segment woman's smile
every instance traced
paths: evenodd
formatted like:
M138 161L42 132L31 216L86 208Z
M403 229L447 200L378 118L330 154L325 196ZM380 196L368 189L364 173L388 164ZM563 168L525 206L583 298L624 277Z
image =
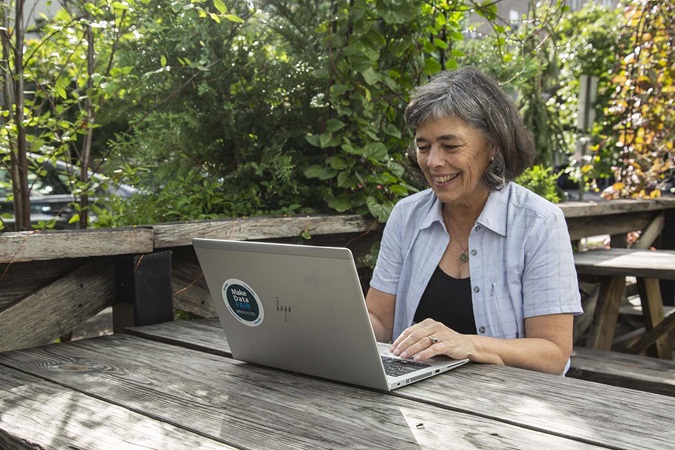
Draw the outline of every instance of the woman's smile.
M442 185L449 184L449 182L455 179L459 176L459 172L454 174L448 175L431 175L434 184L438 185Z
M484 202L489 192L489 188L484 181L483 176L490 161L491 151L489 144L481 131L468 125L464 120L456 117L446 117L439 119L432 119L424 122L417 127L415 138L415 143L417 147L417 157L420 168L423 172L428 183L444 204L471 203L478 205Z

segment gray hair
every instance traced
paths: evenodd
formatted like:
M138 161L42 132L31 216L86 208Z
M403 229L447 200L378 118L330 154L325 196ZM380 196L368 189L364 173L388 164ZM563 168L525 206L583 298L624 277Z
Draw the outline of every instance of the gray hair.
M490 145L495 151L485 174L485 181L491 189L498 190L521 174L533 161L535 152L533 141L512 101L495 80L473 68L464 68L452 71L444 71L436 75L426 84L413 91L410 101L405 111L405 121L412 129L429 120L435 120L447 117L458 117L482 132Z

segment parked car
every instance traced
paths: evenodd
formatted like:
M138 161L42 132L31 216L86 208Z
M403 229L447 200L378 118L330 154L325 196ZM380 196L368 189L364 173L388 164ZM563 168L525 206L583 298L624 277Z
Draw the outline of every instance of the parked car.
M62 161L53 161L43 160L42 156L34 154L28 154L29 167L28 176L28 183L30 190L30 207L31 225L38 228L41 222L46 223L54 222L54 229L78 228L78 222L70 223L71 218L77 213L73 205L75 197L71 191L71 178L79 172L77 168ZM14 229L15 220L13 215L14 205L8 198L12 192L9 173L5 165L0 165L0 218L4 224L3 231L10 231ZM127 185L115 185L104 175L91 173L90 177L94 184L94 193L91 197L90 202L96 202L97 198L108 196L128 197L135 193L137 189ZM95 217L90 213L90 219L95 222Z

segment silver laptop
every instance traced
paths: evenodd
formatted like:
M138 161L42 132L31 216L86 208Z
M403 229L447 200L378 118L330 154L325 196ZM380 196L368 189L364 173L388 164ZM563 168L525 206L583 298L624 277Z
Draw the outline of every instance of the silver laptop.
M438 357L419 363L398 358L388 352L389 344L378 344L371 326L363 294L350 249L340 248L194 238L193 244L234 359L381 390L391 390L457 367L468 361ZM391 375L385 374L385 366L394 371Z

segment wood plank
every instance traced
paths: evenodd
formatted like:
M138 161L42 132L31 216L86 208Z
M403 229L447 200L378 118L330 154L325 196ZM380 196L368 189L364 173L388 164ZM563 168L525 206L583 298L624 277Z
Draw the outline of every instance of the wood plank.
M205 436L217 437L228 444L241 448L409 448L447 446L459 448L507 448L540 447L566 449L573 447L595 448L592 444L582 445L577 441L495 420L467 411L455 411L395 396L237 362L231 359L124 335L114 335L0 355L0 363L126 408Z
M576 347L572 355L572 366L568 375L574 377L596 382L603 383L651 392L675 397L675 362L643 356Z
M173 254L172 259L172 285L174 294L173 299L174 308L194 314L201 317L216 317L216 311L200 266L193 248L189 247L179 247L172 250Z
M675 209L675 197L661 197L659 198L646 200L638 199L618 199L609 201L587 202L575 202L577 201L564 202L557 204L563 212L567 218L608 215L620 213L634 213L644 211L659 211L669 209Z
M641 230L649 224L653 219L655 213L651 212L642 212L642 213L589 216L574 217L566 218L567 225L571 240L578 240L582 238L591 236L624 234L633 231Z
M0 416L0 448L8 450L30 448L107 450L112 448L121 449L171 449L182 450L187 448L216 449L232 448L221 442L203 437L162 421L156 420L125 408L40 379L0 365L0 401L3 410Z
M656 342L656 340L662 336L675 330L675 314L672 314L663 320L655 327L651 330L646 331L639 341L634 344L627 349L628 352L637 354L641 353Z
M633 244L630 248L637 249L648 249L651 247L661 234L665 226L665 214L662 212L655 216L653 220L645 227L642 228L639 238Z
M612 276L614 277L603 277L601 281L599 294L594 313L594 318L587 342L588 347L605 350L610 350L615 332L618 314L625 288L625 277Z
M613 248L611 249L601 249L575 253L574 257L576 269L579 274L597 275L630 276L675 280L675 250L649 250Z
M0 264L0 311L27 295L53 282L76 267L83 264L85 258L74 258L72 259L62 259L35 261L7 264Z
M643 310L643 316L646 330L651 332L664 318L664 311L659 282L659 280L654 278L637 278L637 284ZM654 355L664 359L672 359L672 349L670 343L670 339L667 330L664 330L663 334L654 341L653 347L649 346Z
M192 245L191 241L193 237L239 240L255 240L298 237L306 231L313 235L326 235L346 233L361 233L365 234L378 230L383 226L374 219L356 215L329 215L325 216L313 216L281 217L265 216L170 224L153 225L155 248L179 247Z
M675 440L675 429L671 426L675 414L675 405L670 397L634 390L513 368L488 365L470 364L444 374L395 391L393 395L411 399L422 399L438 407L490 417L504 422L561 436L587 443L593 443L611 448L669 448ZM188 335L182 331L173 333L174 342L180 343L184 337L185 345L223 354L229 353L222 330L214 319L200 321L182 321L142 328L149 335L170 337L173 327L198 327L199 333Z
M118 228L113 229L47 231L36 231L0 233L0 263L6 263L63 258L71 258L128 254L148 253L153 251L153 230L141 228Z
M97 259L74 270L67 275L10 307L0 312L0 352L46 344L69 332L77 325L113 304L115 296L114 274L111 263L105 259Z

